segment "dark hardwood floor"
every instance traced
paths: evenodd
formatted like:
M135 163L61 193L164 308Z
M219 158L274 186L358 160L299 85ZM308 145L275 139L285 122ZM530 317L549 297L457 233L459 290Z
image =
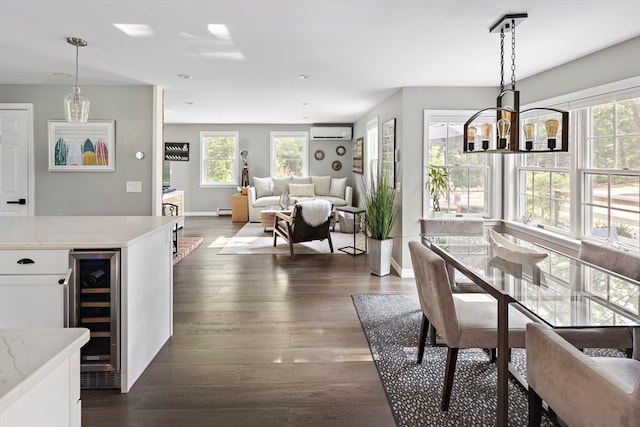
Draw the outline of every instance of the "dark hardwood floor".
M221 241L234 235L244 225L232 223L230 217L188 217L181 234L188 236L204 236L204 244L174 267L174 333L127 395L113 390L81 390L83 426L370 426L395 426L394 420L351 299L353 293L415 293L415 281L392 275L381 278L370 274L367 256L331 255L297 255L293 262L288 256L256 255L217 255Z

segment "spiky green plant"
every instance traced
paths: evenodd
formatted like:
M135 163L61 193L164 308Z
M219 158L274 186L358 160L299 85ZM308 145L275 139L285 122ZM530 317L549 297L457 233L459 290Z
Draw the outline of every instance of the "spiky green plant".
M399 217L400 211L400 207L397 201L397 193L396 189L392 187L388 175L384 173L380 173L376 176L372 176L368 183L363 180L363 186L364 191L363 200L365 212L364 219L364 223L371 238L379 240L384 240L388 239L394 225Z

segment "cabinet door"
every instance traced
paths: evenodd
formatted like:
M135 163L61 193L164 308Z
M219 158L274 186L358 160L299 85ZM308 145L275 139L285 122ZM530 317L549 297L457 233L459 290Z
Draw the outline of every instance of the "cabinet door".
M66 286L57 283L61 280L65 281L65 276L47 275L45 276L0 276L0 328L54 328L66 326L65 300Z

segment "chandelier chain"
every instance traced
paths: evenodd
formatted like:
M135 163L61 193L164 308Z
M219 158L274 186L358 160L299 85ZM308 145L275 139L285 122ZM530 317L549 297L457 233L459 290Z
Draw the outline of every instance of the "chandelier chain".
M504 90L504 39L505 35L504 33L504 29L501 29L500 36L500 89L502 93Z
M515 24L515 20L511 21L512 32L512 36L511 57L512 61L511 70L512 71L511 80L512 90L516 91L515 90L516 88L515 67L516 69L515 62L515 46L516 40L515 29L516 25Z

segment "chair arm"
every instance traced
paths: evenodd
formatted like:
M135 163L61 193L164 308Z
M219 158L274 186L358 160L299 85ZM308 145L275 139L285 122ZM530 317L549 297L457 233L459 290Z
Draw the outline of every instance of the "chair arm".
M293 222L293 218L291 214L289 213L280 212L276 212L276 217L285 221L290 224L294 223Z

